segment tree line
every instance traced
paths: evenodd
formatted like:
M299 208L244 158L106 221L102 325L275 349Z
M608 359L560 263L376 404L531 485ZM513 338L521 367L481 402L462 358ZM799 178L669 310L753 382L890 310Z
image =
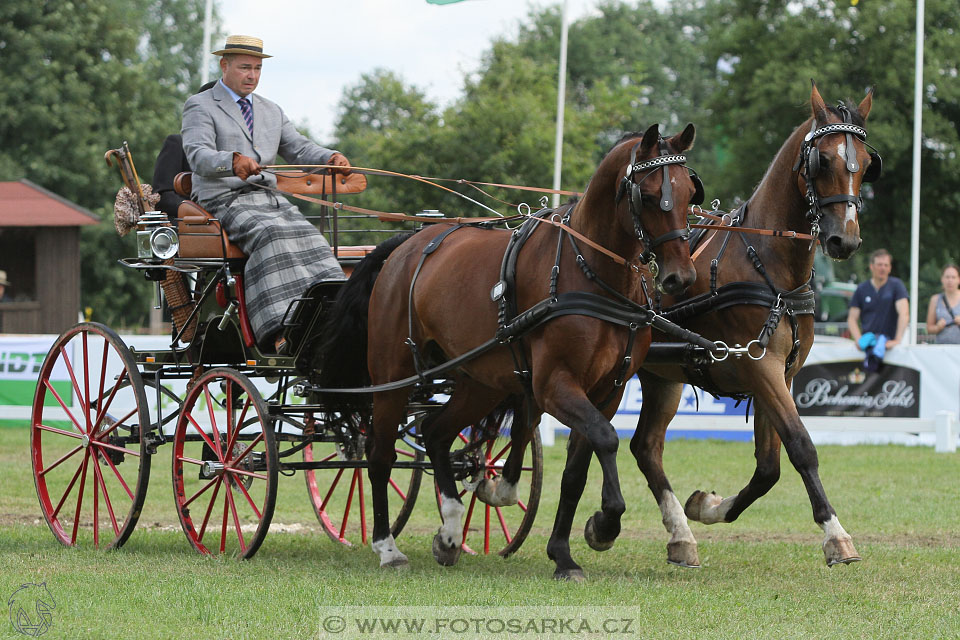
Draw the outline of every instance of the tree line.
M857 103L871 86L876 96L868 122L869 140L883 155L884 175L879 183L865 186L861 224L864 246L853 259L834 265L839 277L867 277L867 257L874 248L887 247L895 257L894 274L908 279L913 115L914 3L903 0L800 0L787 3L771 0L675 0L663 8L650 1L604 0L595 13L570 24L562 187L582 191L606 150L625 133L659 122L665 134L694 121L699 135L689 160L704 179L708 201L718 197L726 210L750 195L787 135L809 115L809 80L814 78L829 104L844 98ZM0 180L26 177L108 218L119 181L99 160L107 148L129 139L142 175L150 175L152 161L165 134L178 129L181 104L199 80L202 0L102 1L72 0L68 16L63 3L7 0L0 9L0 56L7 80L0 88ZM426 176L548 187L552 179L560 10L557 6L533 10L514 32L491 42L478 71L464 75L459 99L441 108L387 65L364 73L341 95L334 139L321 141L342 150L355 164ZM960 102L958 15L951 0L926 0L921 215L921 306L939 286L939 265L960 258L953 214L960 202L959 130ZM132 323L145 321L151 295L148 288L113 262L132 250L105 225L84 232L83 297L99 319ZM370 176L368 191L351 198L349 203L376 210L413 212L435 208L452 215L485 215L485 211L455 196L409 181ZM467 195L507 214L519 198L536 207L536 198L517 192L489 190L493 198L468 189ZM383 224L350 220L350 227L381 228ZM364 243L384 238L368 232Z

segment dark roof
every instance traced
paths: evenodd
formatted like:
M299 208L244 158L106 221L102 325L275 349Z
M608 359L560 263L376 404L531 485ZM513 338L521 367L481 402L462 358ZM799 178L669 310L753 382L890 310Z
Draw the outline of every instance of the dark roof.
M99 218L88 210L72 202L25 179L14 182L0 182L0 227L76 226L96 224L100 222Z

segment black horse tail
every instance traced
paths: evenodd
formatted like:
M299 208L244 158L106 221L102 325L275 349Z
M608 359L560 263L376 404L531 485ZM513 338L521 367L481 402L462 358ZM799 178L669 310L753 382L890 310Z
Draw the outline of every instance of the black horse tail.
M383 265L391 253L410 237L409 233L395 236L383 242L359 262L350 277L337 294L332 308L327 314L321 326L319 339L313 353L311 364L316 376L316 381L321 388L357 388L371 385L367 364L367 349L368 307L374 285ZM350 407L356 407L369 402L369 394L327 394L323 402Z

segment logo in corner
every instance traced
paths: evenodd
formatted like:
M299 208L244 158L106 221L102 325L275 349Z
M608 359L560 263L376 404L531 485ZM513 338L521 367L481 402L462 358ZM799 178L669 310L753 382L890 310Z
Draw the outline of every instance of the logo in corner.
M8 601L11 622L13 626L19 633L32 637L39 637L49 630L53 617L51 611L56 608L56 604L44 581L42 584L25 583L11 595Z

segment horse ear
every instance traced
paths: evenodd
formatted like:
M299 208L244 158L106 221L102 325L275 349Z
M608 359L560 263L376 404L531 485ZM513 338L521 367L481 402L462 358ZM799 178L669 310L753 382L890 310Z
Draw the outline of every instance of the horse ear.
M815 119L819 119L820 115L825 112L827 108L816 86L815 81L811 79L812 88L811 93L811 100L812 114Z
M658 143L660 138L659 129L659 124L652 124L646 131L643 136L641 143L641 149L645 151L655 147Z
M691 123L689 123L681 134L673 137L670 141L673 147L680 153L684 152L692 148L696 135L695 126Z
M865 97L858 106L858 111L864 120L866 120L872 106L873 86L868 91Z

